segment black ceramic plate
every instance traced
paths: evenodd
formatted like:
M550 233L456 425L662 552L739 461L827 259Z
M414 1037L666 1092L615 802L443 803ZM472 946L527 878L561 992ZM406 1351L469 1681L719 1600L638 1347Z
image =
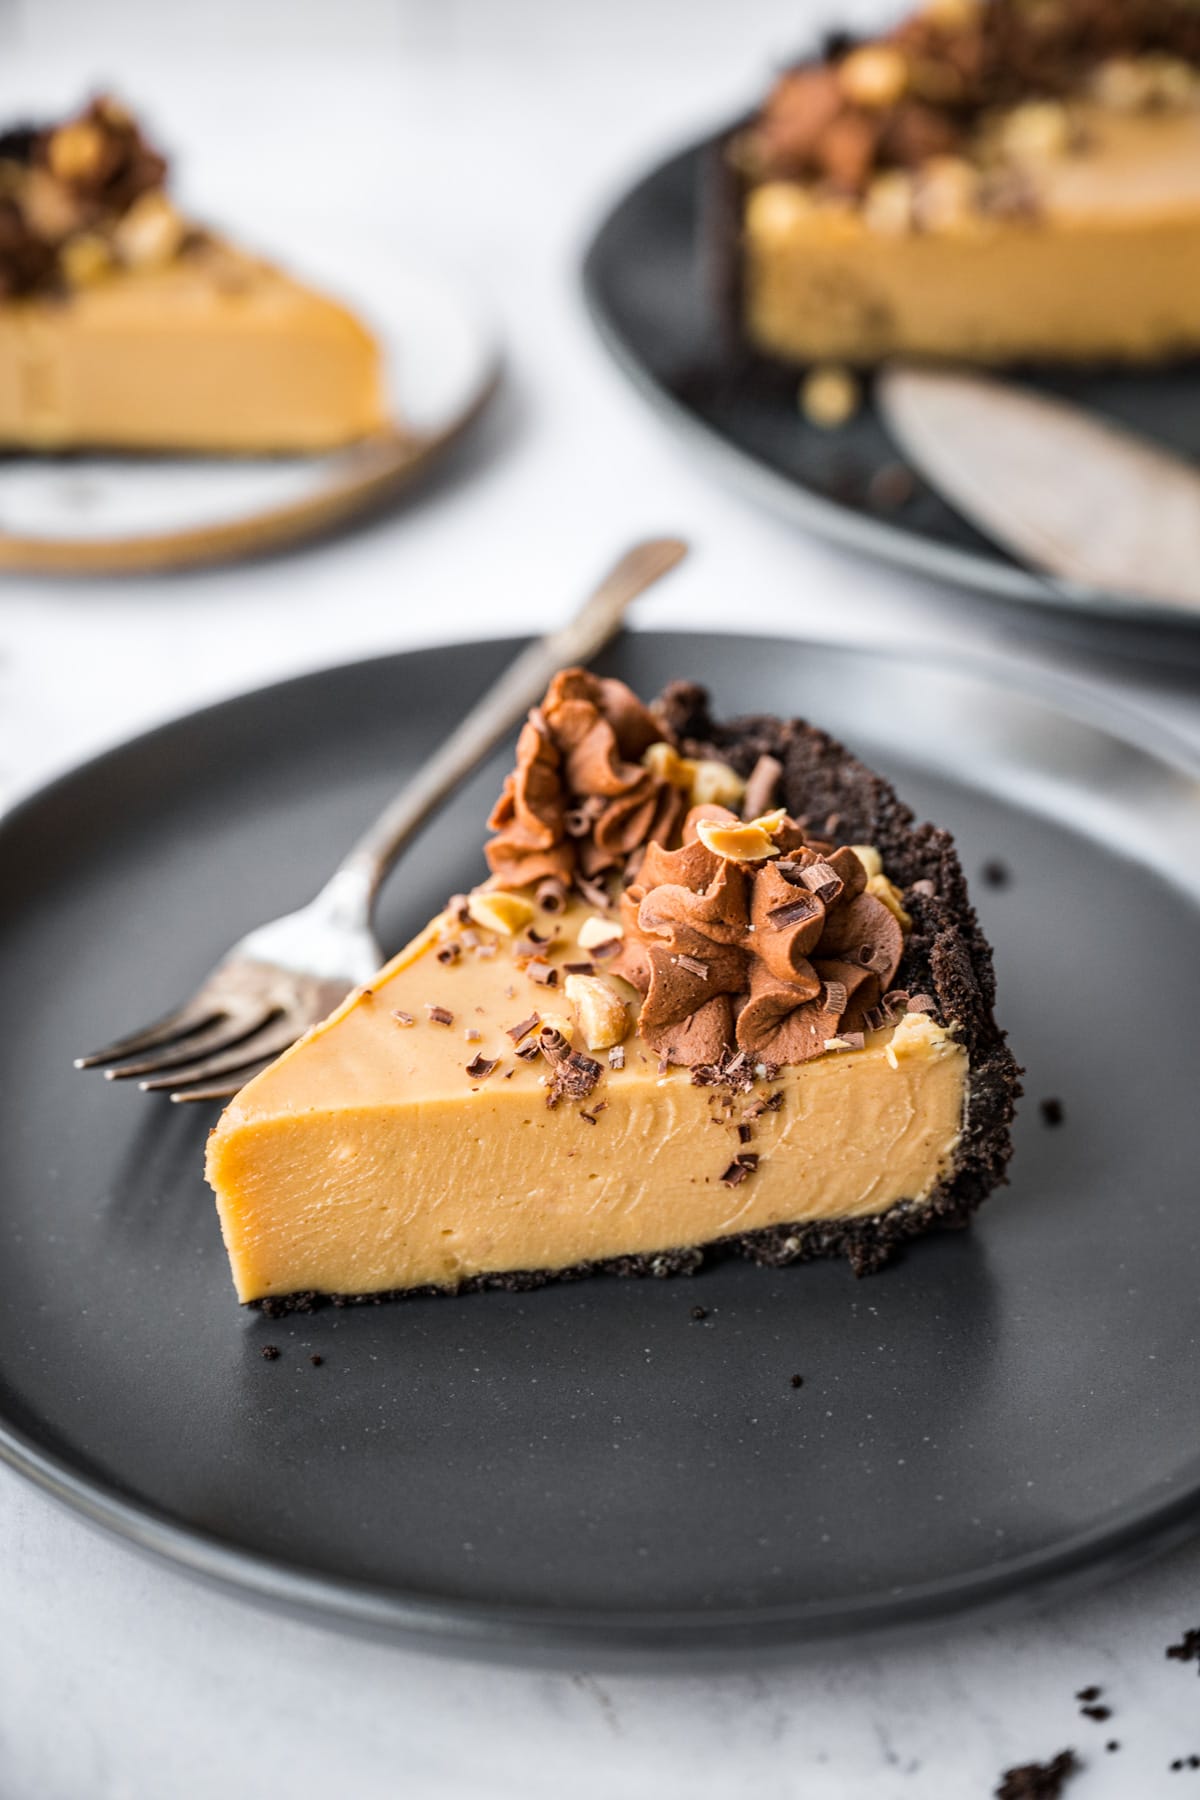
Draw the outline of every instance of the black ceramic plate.
M677 673L709 681L724 711L764 708L818 718L897 780L916 808L957 831L969 872L1002 858L1012 881L977 894L998 958L1002 1013L1028 1074L1012 1186L986 1206L973 1230L919 1241L893 1269L859 1282L839 1263L767 1271L732 1261L671 1282L598 1279L527 1294L431 1299L272 1321L236 1307L201 1162L210 1117L74 1072L74 1053L166 1008L249 926L304 899L383 800L510 657L511 643L426 651L318 674L180 720L68 775L0 824L0 1009L7 1048L0 1155L0 1450L92 1519L191 1569L324 1614L516 1657L726 1653L939 1616L1107 1571L1189 1529L1200 1505L1200 1207L1200 1112L1194 1090L1200 843L1196 780L1152 748L966 668L772 640L650 635L625 640L604 665L649 693ZM379 924L391 946L480 872L484 816L507 761L501 755L461 794L392 878ZM1066 1108L1057 1130L1038 1118L1046 1095Z
M797 373L729 346L716 299L705 197L717 153L718 134L693 145L656 168L621 199L598 230L584 259L584 289L594 320L618 363L664 419L705 454L718 470L784 510L806 528L904 567L996 597L1163 628L1174 638L1195 637L1200 620L1146 599L1075 587L1031 573L974 529L930 488L917 481L908 498L896 499L897 453L869 396L855 419L834 433L809 424L797 405ZM1200 361L1156 371L1023 371L1020 379L1123 423L1171 450L1200 461Z

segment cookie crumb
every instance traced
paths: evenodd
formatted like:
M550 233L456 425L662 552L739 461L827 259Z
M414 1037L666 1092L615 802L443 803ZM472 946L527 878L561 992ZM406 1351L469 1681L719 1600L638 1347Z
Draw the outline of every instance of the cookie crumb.
M690 1316L693 1321L699 1322L705 1320L708 1316L708 1309L701 1305L693 1305L690 1312Z
M913 472L903 463L896 461L883 465L872 474L868 483L867 494L869 504L877 511L892 512L901 509L914 497L917 484Z
M1008 866L1001 859L990 859L983 864L981 872L984 883L992 888L1002 888L1009 884L1011 876Z
M804 1384L804 1379L801 1374L795 1373L790 1378L790 1384L793 1389L800 1389Z
M1064 1122L1065 1114L1062 1101L1055 1097L1049 1097L1041 1100L1039 1108L1042 1121L1047 1127L1057 1127Z
M1109 1706L1102 1704L1091 1704L1081 1707L1082 1715L1100 1723L1112 1717L1112 1710Z
M995 1791L995 1800L1058 1800L1066 1781L1081 1769L1075 1751L1068 1749L1061 1752L1046 1764L1032 1763L1015 1767L1004 1772L1000 1785Z
M1179 1641L1166 1647L1165 1654L1167 1658L1177 1660L1181 1662L1194 1661L1200 1664L1200 1627L1185 1630Z
M324 1361L324 1357L318 1353L312 1353L309 1358L310 1363L315 1367L321 1366Z
M273 1361L278 1359L281 1353L278 1347L272 1344L262 1346L260 1353L264 1360Z

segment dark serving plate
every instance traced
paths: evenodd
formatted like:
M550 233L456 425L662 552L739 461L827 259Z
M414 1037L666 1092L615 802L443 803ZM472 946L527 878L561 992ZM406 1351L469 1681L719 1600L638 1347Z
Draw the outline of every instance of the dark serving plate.
M858 1282L841 1263L765 1270L731 1260L676 1281L592 1280L527 1294L434 1298L271 1321L237 1308L201 1163L209 1112L174 1107L71 1069L80 1048L166 1009L250 925L306 898L368 818L514 652L509 642L430 650L313 674L181 719L65 776L0 821L0 1004L8 1046L0 1153L0 1454L83 1515L183 1568L333 1620L510 1659L592 1662L744 1654L1016 1602L1116 1570L1200 1523L1200 1207L1200 1111L1195 1096L1200 819L1196 772L1140 730L1037 689L1003 687L978 667L776 640L648 634L624 639L602 665L650 694L674 674L709 681L724 712L762 708L813 715L892 776L919 811L955 829L997 957L1002 1015L1027 1074L1012 1181L967 1231L920 1240L893 1268ZM480 875L484 816L507 762L502 754L441 815L386 889L379 926L394 947L453 891ZM1057 1130L1041 1122L1038 1100L1055 1095L1066 1112ZM993 858L1012 871L1003 888L977 882Z
M713 185L723 131L694 143L656 167L623 195L599 227L583 260L583 288L592 317L617 362L661 418L707 458L715 469L814 532L907 569L997 598L1091 619L1153 627L1159 637L1194 644L1200 619L1150 599L1069 584L1031 572L978 532L932 489L906 472L867 389L864 405L849 423L833 432L811 425L798 407L799 373L737 347L721 291L729 286L718 245L720 197ZM1200 463L1200 359L1164 370L1021 370L1020 380L1106 416Z

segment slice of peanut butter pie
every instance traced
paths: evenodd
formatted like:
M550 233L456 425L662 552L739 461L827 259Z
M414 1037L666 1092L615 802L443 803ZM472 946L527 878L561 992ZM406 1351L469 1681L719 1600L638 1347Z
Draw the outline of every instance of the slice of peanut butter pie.
M773 1265L825 1254L845 1255L859 1274L879 1266L904 1239L940 1224L960 1224L1004 1177L1018 1071L993 1016L993 969L949 834L915 819L887 783L812 725L763 716L714 723L703 690L677 682L649 709L621 682L564 670L521 731L516 764L490 820L489 879L450 904L364 988L239 1093L210 1137L208 1164L239 1299L274 1309L409 1290L520 1287L598 1269L659 1275L695 1269L708 1251L731 1251Z

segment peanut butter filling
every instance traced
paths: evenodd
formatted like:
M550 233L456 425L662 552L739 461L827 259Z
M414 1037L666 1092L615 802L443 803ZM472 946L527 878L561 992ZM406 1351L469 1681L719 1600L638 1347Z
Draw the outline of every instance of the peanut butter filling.
M207 1163L241 1300L306 1291L358 1293L426 1285L453 1287L474 1276L502 1270L558 1270L607 1257L655 1254L777 1224L866 1216L927 1196L951 1166L962 1127L968 1062L951 1029L920 1010L901 1010L851 1048L833 1042L817 1059L777 1069L739 1054L724 1071L668 1066L637 1032L638 995L611 968L612 920L575 895L559 910L532 905L529 890L518 896L533 906L520 937L481 925L464 906L437 918L381 975L238 1095L210 1139ZM593 985L608 998L601 1018L587 1003Z

